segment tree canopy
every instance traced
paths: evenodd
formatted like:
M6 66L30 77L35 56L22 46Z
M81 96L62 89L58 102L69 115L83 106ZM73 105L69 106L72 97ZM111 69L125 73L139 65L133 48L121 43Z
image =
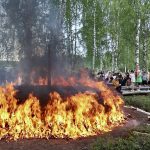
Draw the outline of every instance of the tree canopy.
M82 65L88 67L95 69L96 68L103 70L119 70L134 69L136 63L139 63L140 67L144 69L149 69L150 63L149 59L150 55L149 45L150 43L150 0L12 0L0 0L0 52L1 50L0 59L4 58L8 60L19 59L23 57L35 55L43 55L46 53L48 44L54 41L56 53L59 55L65 55L65 57L71 66L72 69Z

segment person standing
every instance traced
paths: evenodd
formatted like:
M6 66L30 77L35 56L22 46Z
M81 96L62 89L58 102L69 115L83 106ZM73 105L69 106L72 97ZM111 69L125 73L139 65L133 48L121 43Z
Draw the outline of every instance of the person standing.
M135 72L136 82L137 86L141 85L142 81L142 74L139 67L139 64L136 64L136 68Z
M150 85L150 72L148 72L148 78L147 76L148 80L148 85Z
M140 86L142 83L142 75L141 70L138 70L137 72L137 76L136 81L138 86Z
M142 85L147 85L148 80L148 76L146 71L144 71L142 75Z
M135 74L133 70L132 69L130 74L131 82L131 86L132 90L134 90L135 82Z

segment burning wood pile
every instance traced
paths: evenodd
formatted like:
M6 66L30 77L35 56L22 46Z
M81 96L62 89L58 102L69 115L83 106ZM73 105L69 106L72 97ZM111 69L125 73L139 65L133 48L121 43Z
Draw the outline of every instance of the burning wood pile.
M41 106L38 98L30 94L24 103L20 102L15 96L17 92L11 84L7 85L4 87L0 87L0 139L4 138L16 140L26 138L48 138L52 137L57 138L71 138L75 139L80 137L84 137L91 136L99 134L110 131L115 127L121 125L124 121L124 114L122 108L124 104L123 100L106 86L103 82L99 82L92 80L84 73L79 77L81 78L71 77L66 79L62 78L59 78L52 80L52 85L56 85L64 88L70 86L76 89L80 86L84 87L88 87L85 91L79 92L75 94L64 97L56 91L50 92L49 96L49 100L44 107Z

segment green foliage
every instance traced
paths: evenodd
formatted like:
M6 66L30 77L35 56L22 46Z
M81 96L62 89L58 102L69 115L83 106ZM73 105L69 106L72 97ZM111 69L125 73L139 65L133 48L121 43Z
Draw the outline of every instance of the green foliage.
M137 28L138 20L141 19L140 34L140 64L141 68L145 68L146 64L150 65L150 60L149 62L150 54L149 56L150 48L150 30L149 26L150 22L150 0L100 0L65 0L67 1L59 0L44 0L46 1L38 0L9 0L5 1L3 0L3 7L6 12L7 16L9 20L7 24L11 32L11 27L9 27L9 23L15 27L14 29L18 38L19 43L22 49L26 49L27 52L30 47L35 50L38 47L46 49L47 41L51 40L49 35L57 33L58 31L53 31L54 27L58 22L60 23L59 28L62 27L60 34L65 51L71 62L71 63L75 63L75 58L72 57L77 55L77 50L84 47L84 56L86 56L85 63L86 66L92 67L92 61L95 53L95 67L100 68L102 62L103 64L103 69L108 70L112 69L116 62L117 66L116 67L122 70L126 67L128 69L135 69L135 60L136 42ZM94 36L94 28L95 26L96 36ZM94 41L96 41L96 49L94 46ZM144 43L146 46L146 51L144 51ZM5 45L5 41L2 41L3 45ZM5 35L2 36L6 37Z
M115 57L119 58L118 59L118 68L123 69L126 65L127 69L134 69L135 65L135 54L136 44L137 22L139 18L142 20L141 27L145 30L141 30L140 39L140 45L142 45L144 41L141 39L143 39L147 38L147 42L149 41L148 36L146 38L144 33L145 33L149 34L150 30L144 26L143 22L149 22L149 17L150 11L149 7L150 3L149 1L145 1L143 2L140 0L136 1L132 0L112 0L111 2L107 0L104 0L100 2L96 1L96 38L97 48L100 50L97 50L96 60L100 59L99 51L104 47L104 52L107 52L109 49L111 53L117 53ZM83 8L83 18L82 37L87 49L87 61L92 61L93 53L93 9L94 11L93 3L90 1L83 0L81 1ZM143 66L145 62L143 62L143 48L140 46L140 55L141 57L140 61L141 67ZM108 62L108 67L106 64L104 69L108 69L111 64L112 64L112 60ZM114 52L112 51L112 47L110 45L113 41L115 45L114 48ZM98 67L100 61L96 61ZM103 63L105 63L104 60L106 59L103 59ZM109 37L109 42L108 40Z
M145 111L149 111L150 113L150 100L149 96L137 96L133 95L131 96L125 96L124 98L125 102L127 105L131 105L145 110Z

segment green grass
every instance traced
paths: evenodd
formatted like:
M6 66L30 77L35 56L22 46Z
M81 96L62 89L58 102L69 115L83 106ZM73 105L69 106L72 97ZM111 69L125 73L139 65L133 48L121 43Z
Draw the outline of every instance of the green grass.
M129 105L143 109L146 111L150 112L150 95L143 96L139 95L138 96L134 95L132 96L125 96L123 97L125 101L125 104L128 105Z
M94 150L149 150L150 148L150 125L145 125L137 127L136 128L127 132L127 136L125 137L115 137L117 138L112 137L100 138L93 144L91 149ZM129 105L143 109L150 112L150 95L144 96L138 95L134 95L132 96L125 96L123 97L125 101L125 105Z
M150 148L150 126L144 125L145 126L141 126L131 131L129 131L129 135L127 137L123 137L115 138L114 137L100 138L93 144L91 149L94 150L149 150ZM143 133L147 133L148 134L143 134Z

